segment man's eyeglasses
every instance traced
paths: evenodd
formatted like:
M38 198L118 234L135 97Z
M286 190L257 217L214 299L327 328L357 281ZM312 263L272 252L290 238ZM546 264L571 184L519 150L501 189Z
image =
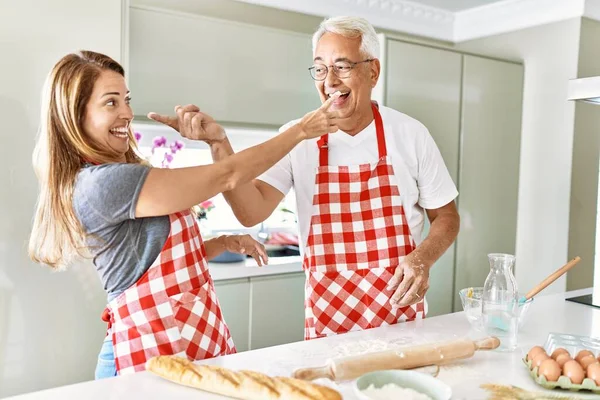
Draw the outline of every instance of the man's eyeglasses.
M323 64L316 64L309 68L308 69L310 73L312 78L317 81L321 81L325 80L328 74L330 67L336 76L343 79L349 77L352 71L356 65L363 63L369 62L375 59L366 59L366 60L355 62L340 61L330 66Z

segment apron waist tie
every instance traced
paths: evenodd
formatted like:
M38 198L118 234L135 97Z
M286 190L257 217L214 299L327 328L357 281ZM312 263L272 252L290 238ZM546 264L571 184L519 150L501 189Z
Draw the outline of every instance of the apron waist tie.
M101 316L101 320L107 323L107 337L112 327L112 323L110 310L107 308L105 308L102 313Z

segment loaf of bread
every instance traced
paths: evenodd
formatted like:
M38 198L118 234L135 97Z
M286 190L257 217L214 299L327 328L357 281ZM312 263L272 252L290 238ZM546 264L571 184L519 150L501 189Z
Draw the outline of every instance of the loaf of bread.
M330 388L301 380L285 377L271 377L254 371L234 371L223 367L208 365L197 365L187 359L175 356L158 356L147 361L146 369L159 376L176 383L213 393L243 400L341 400L342 396L336 391Z

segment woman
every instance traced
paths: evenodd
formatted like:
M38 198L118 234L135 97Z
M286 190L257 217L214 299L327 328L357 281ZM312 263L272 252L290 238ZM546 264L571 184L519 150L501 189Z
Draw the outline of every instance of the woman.
M213 165L174 169L151 168L137 155L131 127L133 116L123 68L115 61L104 55L88 51L66 55L54 66L45 84L40 133L34 154L34 164L40 184L40 195L29 247L31 259L55 269L66 267L76 256L91 256L108 295L108 304L103 316L109 325L107 337L102 346L96 371L97 378L143 370L146 360L159 354L180 354L196 360L233 353L235 348L223 318L206 262L224 250L251 253L259 263L266 260L264 248L249 237L223 237L203 243L196 223L190 211L191 207L216 195L253 179L273 165L301 141L336 131L334 115L326 110L329 103L306 115L299 124L266 142ZM221 140L226 133L212 118L191 106L176 107L177 117L169 119L169 124L187 138L205 141Z

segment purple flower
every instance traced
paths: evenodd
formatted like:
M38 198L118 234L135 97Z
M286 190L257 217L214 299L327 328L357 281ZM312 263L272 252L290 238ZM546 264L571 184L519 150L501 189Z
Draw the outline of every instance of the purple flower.
M142 137L141 133L140 133L136 131L135 133L134 131L134 135L136 142L139 142L140 141Z
M175 141L175 142L170 145L171 151L174 154L178 151L182 149L184 147L184 143L178 140Z
M157 148L159 147L163 147L165 146L167 141L166 137L162 136L158 136L153 139L153 147Z
M169 153L165 153L164 156L162 163L162 167L165 168L169 168L171 163L173 160L173 155Z
M166 137L162 136L158 136L153 139L152 152L153 155L155 150L155 149L161 147L165 147L167 142L167 141Z

